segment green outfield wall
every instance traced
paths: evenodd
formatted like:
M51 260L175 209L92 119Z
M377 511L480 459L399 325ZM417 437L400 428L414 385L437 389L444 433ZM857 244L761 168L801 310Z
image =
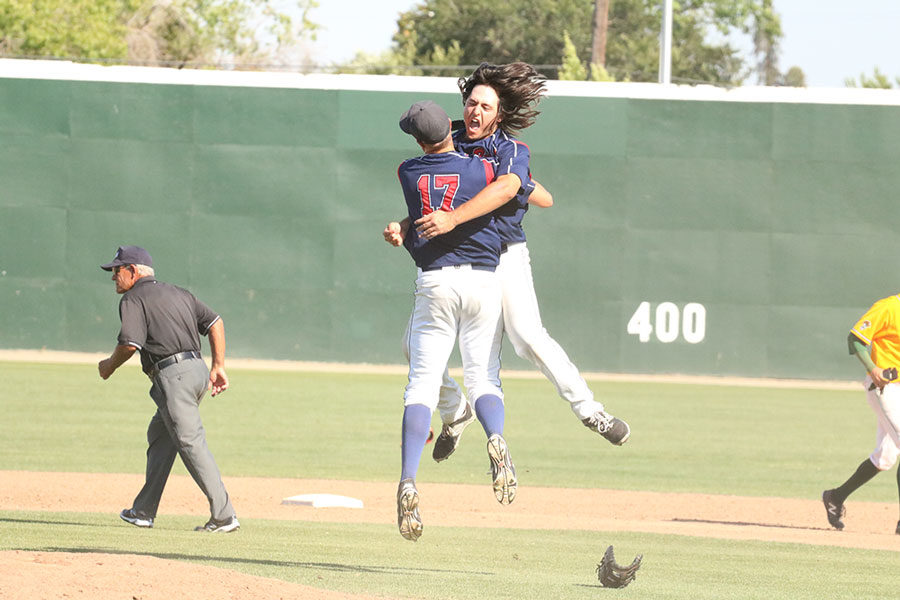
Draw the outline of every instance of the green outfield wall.
M381 229L405 214L395 168L418 149L397 127L398 116L414 101L429 97L457 116L461 105L452 79L209 73L0 61L0 348L111 351L118 331L117 298L109 274L98 269L121 243L142 245L152 253L159 279L188 287L224 316L230 354L234 357L402 364L400 341L412 304L415 271L407 253L382 242ZM709 90L647 84L553 83L538 123L521 136L531 146L533 174L555 195L553 208L530 210L525 222L544 323L583 371L848 379L862 372L845 348L846 331L876 299L899 291L897 218L900 183L900 91ZM504 367L527 368L506 344Z

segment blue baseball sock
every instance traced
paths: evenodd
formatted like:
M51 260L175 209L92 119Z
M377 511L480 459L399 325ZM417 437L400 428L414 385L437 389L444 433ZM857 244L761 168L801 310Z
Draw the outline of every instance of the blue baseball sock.
M426 405L414 404L405 407L402 425L402 438L401 457L402 461L401 480L408 479L415 479L420 461L430 429L431 411Z
M487 394L479 397L474 404L476 414L484 429L488 437L494 434L502 434L503 430L505 415L503 401L497 396L491 394Z

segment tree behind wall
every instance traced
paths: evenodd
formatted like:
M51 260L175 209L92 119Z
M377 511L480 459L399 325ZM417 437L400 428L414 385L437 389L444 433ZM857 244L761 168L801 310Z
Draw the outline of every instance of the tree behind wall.
M198 63L231 66L276 60L306 37L314 39L317 26L308 19L308 12L317 5L315 0L295 0L295 8L291 11L299 20L280 10L284 5L276 0L36 0L31 2L0 0L0 51L6 56L51 57L73 59L102 59L137 62L144 64L182 66L189 63Z
M447 48L455 40L462 50L461 64L476 65L482 62L504 63L519 60L542 66L541 70L550 77L557 77L555 65L559 65L564 52L563 32L567 31L578 56L586 62L592 59L595 35L592 27L595 3L582 0L520 0L512 5L485 0L425 0L400 16L393 48L398 52L416 34L412 57L416 64L425 65L428 57L435 47ZM737 84L744 80L755 66L746 64L738 51L727 42L716 43L709 41L707 31L736 32L750 36L753 20L767 15L760 0L683 0L673 20L673 80ZM656 81L658 76L661 3L657 0L609 0L605 60L605 69L617 80Z
M871 76L861 73L858 81L854 78L845 78L845 87L856 87L878 89L893 89L893 84L886 74L881 72L879 68L875 67ZM895 77L894 80L900 88L900 77Z
M127 56L126 27L123 15L134 8L128 3L121 0L36 0L32 3L12 0L0 0L0 52L8 56L14 55L54 57L119 58Z

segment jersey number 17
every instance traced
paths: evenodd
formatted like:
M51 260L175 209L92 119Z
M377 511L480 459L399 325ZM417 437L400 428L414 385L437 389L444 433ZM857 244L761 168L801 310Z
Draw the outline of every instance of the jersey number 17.
M419 192L423 217L429 214L436 210L441 210L447 212L453 211L453 201L456 195L459 185L459 174L453 174L451 175L433 175L434 183L433 189L431 183L432 175L421 175L417 181L417 188ZM442 191L440 205L436 208L432 205L432 189L437 192Z

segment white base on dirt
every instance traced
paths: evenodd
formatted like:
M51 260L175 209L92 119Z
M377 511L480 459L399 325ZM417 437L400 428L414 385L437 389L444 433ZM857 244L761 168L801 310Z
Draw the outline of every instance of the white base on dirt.
M345 496L330 494L313 493L287 497L282 500L282 504L311 506L315 508L339 507L344 508L363 508L363 504L362 500Z

